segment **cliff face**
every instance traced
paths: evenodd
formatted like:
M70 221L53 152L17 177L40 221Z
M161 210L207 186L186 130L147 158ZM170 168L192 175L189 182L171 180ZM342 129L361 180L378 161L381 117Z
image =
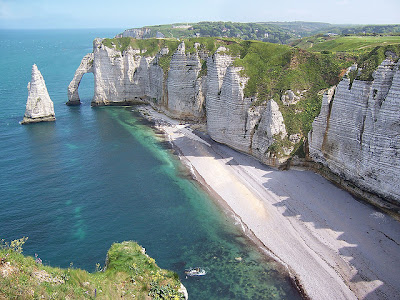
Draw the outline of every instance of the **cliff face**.
M309 151L312 159L328 167L331 171L365 190L384 198L399 205L400 199L400 73L400 62L396 63L387 58L373 74L374 81L365 81L355 80L350 86L350 79L344 78L337 87L332 89L324 96L320 115L315 119L312 130L309 134Z
M276 102L271 99L266 105L256 106L252 105L256 99L244 97L244 88L248 79L240 75L241 68L232 65L234 58L229 55L225 54L226 48L220 47L215 54L210 57L207 62L208 67L206 107L207 115L207 130L211 137L216 141L227 145L242 152L250 154L267 164L274 165L279 162L271 155L268 149L275 142L277 137L286 137L286 131L282 115Z
M198 76L201 69L200 59L197 53L193 54L185 54L185 43L181 44L171 58L169 69L166 75L159 64L159 60L170 52L168 48L163 48L154 56L141 55L141 51L129 47L123 51L108 47L103 44L101 39L95 39L93 46L93 53L87 54L83 59L68 88L68 105L80 104L78 92L79 83L84 73L93 72L95 88L92 106L107 105L118 105L144 103L148 103L156 106L172 117L193 120L204 118L204 111L203 107L204 99L204 79Z
M260 106L253 105L257 99L244 97L244 91L248 78L241 75L242 68L232 65L235 59L225 47L221 47L214 53L207 52L199 43L195 43L192 49L188 52L183 41L172 54L167 47L161 48L159 52L151 57L142 53L147 49L138 50L128 47L122 51L115 45L111 47L105 45L101 39L96 39L93 44L93 52L85 56L68 88L69 105L80 104L78 92L78 87L83 74L93 71L95 84L95 90L92 105L119 105L141 103L149 103L171 117L186 120L206 120L208 132L213 139L240 151L250 154L267 164L274 165L280 162L268 148L275 142L287 136L282 115L276 102L271 100ZM168 67L163 69L160 62L169 57ZM292 149L286 149L285 155L289 154Z
M29 82L27 87L28 91L28 95L25 114L21 124L33 123L37 122L48 121L55 121L54 105L48 93L48 92L43 78L35 63L32 68L31 77L31 81Z
M93 44L93 52L84 57L68 89L69 104L79 104L78 85L84 73L94 72L95 90L92 105L119 105L139 103L147 103L171 117L184 120L206 120L208 134L216 141L253 156L268 165L278 165L286 160L303 135L292 131L289 137L278 104L272 99L262 102L255 97L245 97L244 89L249 79L243 75L243 68L234 63L237 57L233 56L227 46L220 46L216 51L210 52L205 46L198 43L186 45L183 41L179 46L159 40L153 44L145 44L151 49L140 47L131 40L112 40L107 44L105 40L96 39ZM344 78L336 87L330 88L323 98L320 114L315 120L308 138L310 157L315 161L323 164L340 177L366 191L398 204L400 197L400 162L399 158L400 140L400 117L399 113L400 95L400 65L387 58L373 74L374 81L355 80L350 85L350 79ZM284 106L295 105L307 90L293 92L288 90L280 97ZM127 41L134 44L125 45L120 44ZM151 45L157 45L153 50Z
M201 64L199 54L197 51L192 54L185 54L185 44L181 43L172 57L168 73L167 86L167 101L165 105L169 114L180 119L200 119L204 117L204 113L203 104L205 100L203 89L204 89L204 84L203 79L199 75L201 68Z

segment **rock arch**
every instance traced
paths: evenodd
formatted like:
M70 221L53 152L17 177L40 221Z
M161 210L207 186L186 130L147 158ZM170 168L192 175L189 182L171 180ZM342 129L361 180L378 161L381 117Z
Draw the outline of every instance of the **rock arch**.
M73 79L70 83L68 87L68 100L67 105L79 105L81 104L79 96L78 89L79 85L84 74L89 73L93 73L93 69L94 53L90 53L86 55L85 55L80 64L80 65L76 71Z

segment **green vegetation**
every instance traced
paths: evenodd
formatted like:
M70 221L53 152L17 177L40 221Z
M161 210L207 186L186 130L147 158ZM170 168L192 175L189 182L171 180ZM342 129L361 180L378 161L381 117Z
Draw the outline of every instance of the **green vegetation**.
M243 68L241 74L249 78L244 90L245 96L257 98L252 105L265 105L271 98L277 102L284 117L286 129L289 135L299 133L305 138L311 129L314 118L319 115L323 91L329 87L338 84L346 69L356 61L360 69L352 71L349 75L352 83L355 78L362 80L371 80L373 72L390 52L395 57L400 57L400 36L366 36L362 37L350 36L343 37L318 35L297 42L294 47L257 41L243 40L236 38L221 38L205 37L184 39L186 53L204 52L211 56L220 46L226 47L226 53L235 57L234 65ZM110 40L105 40L105 45L111 45L117 49L122 50L129 46L140 50L146 55L154 55L163 47L169 47L169 54L159 57L158 63L164 70L164 74L167 74L172 55L181 41L169 39L155 39L137 40L130 38L118 38ZM296 103L287 105L282 102L281 98L289 89L297 94L302 94L301 100ZM201 60L202 67L199 76L207 75L207 64L205 60ZM279 149L287 143L285 139L273 146ZM314 45L309 48L307 43ZM307 47L309 51L302 49Z
M372 51L361 55L357 61L358 66L361 70L359 77L360 80L366 80L368 81L373 80L372 74L383 61L387 56L391 56L394 60L398 60L400 56L400 44L395 44L397 45L379 46L375 47Z
M315 52L329 51L330 52L343 52L352 53L356 54L363 53L370 51L377 46L391 44L400 44L400 36L330 36L316 35L318 36L309 37L302 39L292 43L291 45L299 48L304 49Z
M313 53L287 46L257 41L247 41L231 38L218 38L204 37L184 39L186 53L195 53L197 43L197 51L202 51L211 55L221 46L225 46L227 54L237 57L234 64L243 68L243 74L249 78L244 91L246 97L257 96L258 101L253 105L259 105L273 99L278 102L284 117L287 129L289 134L301 133L305 136L311 128L312 121L319 113L321 102L321 95L317 94L321 90L338 83L342 70L348 67L352 62L343 60L332 54ZM161 48L166 47L170 50L168 54L159 57L158 62L166 74L173 54L181 41L167 39L151 39L139 40L131 38L104 39L104 45L123 51L130 47L141 50L145 56L150 55L154 56ZM293 91L306 91L303 100L294 105L286 106L280 100L283 93L289 89ZM206 74L207 70L206 62L202 60L202 68L199 76Z
M184 299L183 294L177 292L181 285L177 273L161 269L156 265L154 260L142 252L142 247L131 241L113 244L107 254L106 266L103 271L97 264L98 271L94 273L89 273L83 270L71 268L63 269L42 265L40 258L25 257L21 253L23 244L27 238L24 238L7 243L1 240L0 249L0 299L37 299L41 298L48 299L111 299L125 298L148 299Z
M235 65L244 67L243 74L250 78L244 90L246 97L258 96L256 105L264 103L273 98L279 105L284 118L288 134L301 133L305 136L311 128L311 123L320 111L321 97L318 93L322 90L339 82L341 73L343 69L349 66L349 62L339 60L335 56L312 53L291 47L253 41L253 42L242 42L240 59L235 60ZM301 101L296 104L288 106L284 105L280 98L286 90L299 91L306 91Z
M111 39L107 38L102 41L103 44L109 48L114 48L119 51L123 52L130 47L134 49L140 50L141 54L148 56L153 56L157 54L162 48L167 47L173 52L174 52L179 44L179 41L172 39L146 39L144 40L127 37L123 37L121 38L115 38Z
M321 34L332 33L340 35L347 35L351 34L362 35L375 35L379 34L392 35L400 34L400 25L369 25L365 26L345 25L334 25L326 23L310 22L265 22L249 23L227 22L200 22L198 23L189 23L169 24L153 26L147 26L142 28L143 32L145 31L143 38L153 38L157 37L172 38L212 37L235 38L239 38L243 40L257 40L267 42L283 44L287 44L301 38Z
M327 53L336 53L337 56L349 61L357 62L358 70L351 71L349 75L351 83L356 79L369 81L373 79L372 74L376 69L388 55L395 59L400 56L400 35L386 36L388 35L364 35L366 34L357 36L353 35L349 36L327 36L319 35L302 39L292 43L292 46L314 52ZM395 28L399 29L400 25Z

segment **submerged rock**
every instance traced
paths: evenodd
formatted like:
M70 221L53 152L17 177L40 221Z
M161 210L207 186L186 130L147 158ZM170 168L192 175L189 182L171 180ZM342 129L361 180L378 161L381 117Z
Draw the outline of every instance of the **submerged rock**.
M26 109L24 117L20 124L25 124L46 121L55 121L54 105L48 93L43 77L35 64L34 64L32 68L31 79L27 86L28 92L28 97L26 105Z

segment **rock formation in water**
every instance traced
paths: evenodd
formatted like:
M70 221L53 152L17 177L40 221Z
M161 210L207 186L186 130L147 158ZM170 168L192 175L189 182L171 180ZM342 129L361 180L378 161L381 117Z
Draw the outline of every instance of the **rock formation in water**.
M100 39L96 39L94 43L93 52L84 57L68 88L68 104L76 104L80 103L78 92L79 83L84 73L94 72L95 90L92 106L107 105L125 105L141 103L149 103L156 106L172 117L181 119L196 120L203 119L205 114L203 105L205 97L204 87L205 81L199 74L201 67L200 58L198 53L189 54L185 53L185 43L180 45L171 58L169 69L166 73L158 63L161 58L169 53L169 48L163 48L154 56L141 55L140 50L129 48L122 52L116 49L105 46Z
M360 188L379 196L398 205L400 201L400 68L400 62L395 63L392 59L386 59L373 74L374 81L366 81L356 80L351 84L349 78L344 78L336 88L332 88L324 95L320 115L315 119L312 130L309 134L309 144L310 158L328 167L331 171Z
M159 40L157 52L138 47L124 46L114 39L107 42L101 39L96 39L93 44L93 52L84 57L68 89L69 104L79 104L78 86L84 73L94 72L95 90L92 105L122 105L140 103L146 103L174 118L185 120L206 121L208 134L216 141L253 156L266 164L278 166L285 161L302 138L302 133L292 133L289 137L283 116L276 101L280 101L287 106L293 105L302 99L307 90L290 90L282 91L281 99L258 101L257 96L245 97L244 90L249 79L245 76L242 68L234 64L236 58L228 49L222 46L212 53L205 51L206 47L197 43L192 46L174 42L174 49ZM340 177L367 191L396 203L400 201L400 183L399 136L400 128L399 109L400 77L399 64L387 58L374 73L374 82L356 80L350 85L350 79L344 78L337 87L331 88L324 96L320 115L314 121L312 131L309 135L309 151L311 159L324 165Z
M69 101L66 103L69 105L80 105L80 100L78 92L78 87L81 80L84 74L89 73L93 73L93 53L88 53L82 60L80 65L76 71L73 79L69 85L68 88L68 97Z
M69 105L79 104L78 86L84 73L94 72L95 90L92 106L107 105L123 105L141 103L148 103L171 117L184 120L206 120L209 135L215 140L228 145L240 151L253 155L265 163L275 165L279 162L268 149L277 140L287 136L282 115L276 102L272 100L260 106L254 106L255 98L246 98L243 91L248 79L240 74L242 68L233 66L235 57L227 54L227 48L221 47L214 53L209 54L196 42L193 51L186 51L185 42L180 43L171 56L168 68L164 70L160 65L160 61L170 54L167 47L163 48L156 54L152 56L143 55L141 50L128 47L123 51L118 50L117 46L111 47L106 46L101 39L95 39L92 52L84 57L68 88ZM289 154L292 149L288 148L284 154ZM207 72L202 72L205 62Z
M43 77L35 64L34 64L32 68L31 77L31 81L29 82L27 87L28 91L28 97L26 105L26 109L24 117L20 124L25 124L46 121L55 121L54 105L48 93Z

